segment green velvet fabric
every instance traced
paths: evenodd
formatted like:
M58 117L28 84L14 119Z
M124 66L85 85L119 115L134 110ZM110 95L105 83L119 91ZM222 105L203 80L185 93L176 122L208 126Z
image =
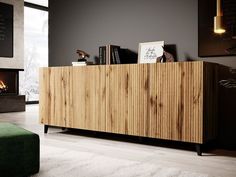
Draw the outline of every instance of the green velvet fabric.
M19 127L16 126L12 124L6 123L0 123L0 177L26 177L38 172L39 170L39 155L40 157L39 150L39 136L36 134Z

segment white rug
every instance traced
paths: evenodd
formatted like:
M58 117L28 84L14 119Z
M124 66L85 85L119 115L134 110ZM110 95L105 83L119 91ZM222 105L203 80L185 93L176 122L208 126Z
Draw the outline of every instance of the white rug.
M162 166L155 164L147 162L140 162L129 160L110 157L105 156L98 154L87 152L82 152L74 150L70 150L62 148L50 146L41 145L41 157L40 172L32 177L211 177L206 174L195 173L187 171L183 171L177 168L173 168Z

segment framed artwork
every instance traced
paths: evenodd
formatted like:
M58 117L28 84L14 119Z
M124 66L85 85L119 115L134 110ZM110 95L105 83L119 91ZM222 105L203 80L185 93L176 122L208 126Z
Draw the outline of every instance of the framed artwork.
M2 3L0 1L0 50L0 57L9 57L9 58L13 57L13 5Z
M226 32L222 34L218 34L214 33L214 18L216 15L216 6L217 8L216 0L198 0L198 56L201 57L208 57L225 56L236 55L236 36L236 0L222 0L222 2L223 21Z
M139 43L138 60L138 63L156 63L158 58L163 56L164 48L163 50L164 45L164 41L158 41L154 42L151 42Z

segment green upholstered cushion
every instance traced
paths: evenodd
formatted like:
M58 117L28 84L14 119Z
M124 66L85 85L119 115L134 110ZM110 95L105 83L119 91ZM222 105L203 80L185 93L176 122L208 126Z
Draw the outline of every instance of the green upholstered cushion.
M16 126L12 124L6 123L0 123L0 176L3 177L26 177L39 171L39 136L36 134L19 127Z

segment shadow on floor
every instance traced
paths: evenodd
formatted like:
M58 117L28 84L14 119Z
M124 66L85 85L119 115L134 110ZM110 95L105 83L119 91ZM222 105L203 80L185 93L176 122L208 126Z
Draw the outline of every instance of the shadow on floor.
M178 149L190 151L195 151L196 153L196 148L194 143L189 143L174 141L157 139L153 138L141 137L136 136L124 135L111 133L92 131L88 130L74 129L62 129L64 130L58 133L64 134L75 135L76 135L88 137L97 138L108 140L118 141L125 142L141 144L146 145L156 146L168 148ZM236 157L236 151L222 149L218 149L220 148L215 141L213 141L206 144L202 145L202 149L203 153L202 156L223 156Z

